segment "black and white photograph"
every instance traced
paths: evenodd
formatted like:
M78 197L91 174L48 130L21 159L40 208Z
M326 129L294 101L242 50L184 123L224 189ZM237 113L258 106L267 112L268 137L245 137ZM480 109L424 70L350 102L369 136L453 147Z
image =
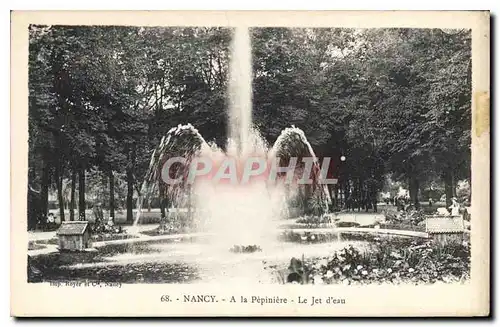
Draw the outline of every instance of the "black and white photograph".
M313 285L317 289L335 285L344 287L466 285L471 281L471 238L479 218L474 217L472 189L473 90L472 31L468 28L211 26L93 25L28 24L28 113L26 211L27 246L26 283L59 287L123 288L130 284L218 284L232 288L255 285L293 285L295 291ZM208 295L183 295L176 299L162 294L161 302L241 302L268 305L302 300L265 296L212 297ZM324 305L325 298L312 299L311 305ZM331 302L341 306L345 301L340 295Z

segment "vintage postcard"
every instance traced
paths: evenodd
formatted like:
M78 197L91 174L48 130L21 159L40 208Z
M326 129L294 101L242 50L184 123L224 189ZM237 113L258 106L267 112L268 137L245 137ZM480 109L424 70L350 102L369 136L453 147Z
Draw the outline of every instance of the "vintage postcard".
M180 316L289 316L332 317L355 316L486 316L490 314L490 168L489 78L490 66L490 12L402 12L326 11L322 12L114 11L13 11L11 17L11 109L12 141L11 202L11 315L19 317L52 316Z

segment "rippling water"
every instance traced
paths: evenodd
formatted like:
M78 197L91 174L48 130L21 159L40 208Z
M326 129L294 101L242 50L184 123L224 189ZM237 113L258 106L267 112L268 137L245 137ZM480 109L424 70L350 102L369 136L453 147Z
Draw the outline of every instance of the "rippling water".
M327 256L338 250L350 245L361 248L365 247L368 242L334 242L311 244L295 243L289 242L275 243L271 248L262 247L262 251L250 253L235 253L226 248L207 247L208 238L175 242L148 243L123 245L109 245L99 249L99 254L53 254L34 258L33 262L42 272L44 281L57 280L98 280L102 282L141 283L183 283L219 281L239 283L277 283L279 279L275 272L280 269L286 269L292 257L300 258L323 257Z

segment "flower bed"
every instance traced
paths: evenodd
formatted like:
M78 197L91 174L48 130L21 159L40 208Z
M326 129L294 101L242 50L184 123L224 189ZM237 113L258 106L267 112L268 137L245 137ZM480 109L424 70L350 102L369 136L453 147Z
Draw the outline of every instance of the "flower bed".
M195 231L191 228L187 227L183 227L170 225L167 225L163 227L160 226L156 228L150 230L142 231L141 234L151 236L166 235L170 235L186 233L194 232Z
M333 233L333 229L331 233L320 233L308 232L300 233L292 231L286 231L282 232L279 236L279 240L284 242L305 243L323 243L338 240L338 233Z
M386 229L403 230L416 231L425 232L426 228L425 229L425 225L416 225L400 223L399 224L395 223L385 223L387 224L382 224L381 223L380 228Z
M296 223L301 224L317 225L322 224L328 224L332 222L332 220L330 216L305 216L296 220Z
M258 246L256 245L250 245L246 246L242 245L234 245L230 250L230 252L237 253L248 253L259 252L263 250Z
M402 283L425 284L439 282L462 282L470 279L470 247L469 242L458 243L441 246L429 240L417 240L409 238L386 238L375 240L364 252L350 246L334 253L329 257L305 259L303 262L294 258L287 273L291 276L300 276L300 278L285 278L283 279L302 283L323 284L344 284L348 285L355 284L390 283L398 284Z
M114 234L109 233L106 233L102 234L95 234L91 235L91 238L93 242L109 241L118 240L122 240L126 239L137 238L137 236L124 233ZM43 240L39 240L35 241L36 244L41 245L51 244L52 245L56 245L60 244L58 238L50 238L52 239Z
M322 228L329 228L333 226L332 224L333 220L331 216L327 215L321 216L304 216L297 219L293 222L287 223L289 224L284 224L280 225L280 228L284 229L305 228L309 229Z
M413 237L400 235L383 234L374 233L343 231L338 231L332 230L332 232L323 232L317 233L313 230L305 232L285 231L279 235L279 240L284 242L303 243L309 244L330 242L335 241L354 241L371 242L373 243L380 242L385 239L392 239L396 238L401 239L414 239Z
M109 241L116 240L122 240L126 239L137 238L137 236L124 233L113 234L107 233L103 233L105 234L95 234L91 236L93 242Z
M425 232L425 222L426 214L424 210L411 210L407 211L403 211L399 212L391 211L386 211L385 214L386 220L384 223L380 224L380 228L388 229L405 230Z
M355 228L360 227L360 224L356 222L338 222L337 224L336 222L336 227L346 228L353 227Z
M413 239L413 237L400 235L382 234L373 233L359 232L341 232L340 235L340 240L345 241L361 241L374 243L389 239L400 239L409 238Z
M314 229L331 228L336 227L332 224L321 224L315 225L305 224L293 223L291 224L283 224L278 227L281 229Z
M423 210L410 210L408 211L399 211L401 212L387 211L385 212L386 222L388 224L393 224L395 225L400 224L410 226L421 226L425 221L426 216Z

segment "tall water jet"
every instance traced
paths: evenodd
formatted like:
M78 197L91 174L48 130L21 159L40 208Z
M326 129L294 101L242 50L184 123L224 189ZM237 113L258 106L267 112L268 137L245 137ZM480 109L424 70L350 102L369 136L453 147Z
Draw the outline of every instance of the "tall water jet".
M196 184L194 190L196 194L197 204L204 216L199 220L206 221L205 227L207 231L211 232L217 236L213 244L225 251L236 244L265 246L274 235L272 232L275 226L273 224L282 206L282 198L278 192L270 192L264 180L241 185L200 183ZM229 110L227 156L236 160L238 166L245 165L245 160L249 157L259 157L263 159L267 157L268 146L257 131L252 127L252 50L249 29L245 26L234 27L233 37L230 47L229 77L228 86Z
M230 49L231 52L230 57L229 94L229 136L233 141L239 154L244 153L248 150L252 123L252 63L251 44L249 30L247 27L236 27L234 33Z

